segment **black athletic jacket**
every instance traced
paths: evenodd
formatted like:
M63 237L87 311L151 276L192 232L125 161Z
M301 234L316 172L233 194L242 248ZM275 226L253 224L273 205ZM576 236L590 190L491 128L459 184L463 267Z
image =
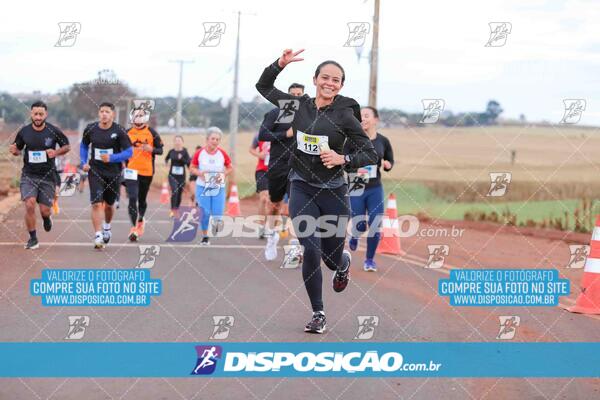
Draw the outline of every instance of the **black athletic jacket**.
M271 142L268 170L267 175L274 178L288 175L290 167L289 162L291 154L296 146L296 141L295 137L287 138L287 131L292 125L288 123L278 123L277 121L280 111L278 107L266 113L259 131L258 140Z
M352 152L348 154L349 159L343 167L349 169L355 169L362 166L377 164L378 156L371 142L361 126L360 121L360 106L354 99L338 95L334 99L332 104L317 110L314 99L305 94L300 97L293 96L274 88L275 79L282 70L277 61L265 68L256 85L258 92L274 105L280 107L279 100L299 100L299 105L292 122L295 134L300 131L310 135L327 136L330 149L339 154L344 154L344 143L349 141ZM290 164L294 171L309 183L326 183L343 177L343 170L341 166L336 166L330 169L323 165L319 155L306 154L294 146Z

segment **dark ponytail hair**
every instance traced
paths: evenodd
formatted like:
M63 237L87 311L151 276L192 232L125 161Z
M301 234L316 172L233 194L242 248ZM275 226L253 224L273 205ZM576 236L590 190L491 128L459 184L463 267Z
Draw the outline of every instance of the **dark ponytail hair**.
M374 107L370 106L361 107L364 109L368 109L372 111L374 116L374 117L379 119L379 115L378 110Z
M342 77L341 81L343 85L345 78L345 72L343 68L338 62L331 60L327 60L318 65L316 69L314 77L317 78L320 72L321 68L327 65L331 64L339 68L342 72Z

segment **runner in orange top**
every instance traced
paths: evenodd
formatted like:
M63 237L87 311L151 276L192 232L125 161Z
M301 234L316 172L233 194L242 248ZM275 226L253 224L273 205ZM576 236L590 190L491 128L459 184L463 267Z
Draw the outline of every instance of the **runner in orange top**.
M133 125L127 132L133 147L133 155L127 162L127 167L124 171L125 184L129 200L128 211L132 225L129 237L130 241L135 241L144 233L144 217L147 207L147 196L154 174L154 163L155 155L161 155L163 152L163 144L162 140L157 132L147 124L149 117L149 112L143 109L136 109L132 111L131 118Z

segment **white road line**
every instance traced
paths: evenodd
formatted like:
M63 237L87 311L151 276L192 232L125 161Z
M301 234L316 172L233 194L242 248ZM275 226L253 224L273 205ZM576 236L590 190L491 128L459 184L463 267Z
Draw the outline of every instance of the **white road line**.
M118 247L134 247L136 248L140 245L155 245L160 246L163 248L188 248L209 249L214 248L219 249L223 248L228 249L264 249L264 245L238 245L218 244L202 245L198 243L191 243L187 244L181 243L176 244L164 242L154 243L137 242L135 243L111 243L107 245L107 248ZM86 247L93 248L93 244L90 240L89 242L39 242L40 246L57 247ZM22 247L24 243L20 242L0 242L0 246L10 247L15 246Z
M56 217L52 219L53 223L57 222L80 223L87 223L91 224L91 219L60 219ZM174 221L170 220L146 220L146 225L159 224L167 224L172 225ZM124 220L118 219L120 220L112 220L111 223L124 224L132 224L129 220L122 219Z

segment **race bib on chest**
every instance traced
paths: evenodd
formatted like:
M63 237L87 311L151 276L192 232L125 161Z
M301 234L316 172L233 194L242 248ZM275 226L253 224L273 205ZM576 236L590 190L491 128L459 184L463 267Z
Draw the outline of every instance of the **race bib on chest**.
M377 165L369 165L362 168L368 171L368 177L371 178L376 178L377 176Z
M28 151L28 162L31 163L43 163L47 162L47 153L44 151Z
M183 175L184 173L184 167L182 166L172 166L171 171L172 174L175 175Z
M296 135L297 143L297 149L307 154L314 155L320 155L320 146L324 143L328 143L328 136L318 135L310 135L305 133L298 130Z
M124 171L124 179L129 180L137 180L138 174L137 170L132 169L128 168L125 168Z
M113 149L103 149L95 148L94 151L94 158L99 161L102 161L101 157L103 154L112 155L113 153Z

